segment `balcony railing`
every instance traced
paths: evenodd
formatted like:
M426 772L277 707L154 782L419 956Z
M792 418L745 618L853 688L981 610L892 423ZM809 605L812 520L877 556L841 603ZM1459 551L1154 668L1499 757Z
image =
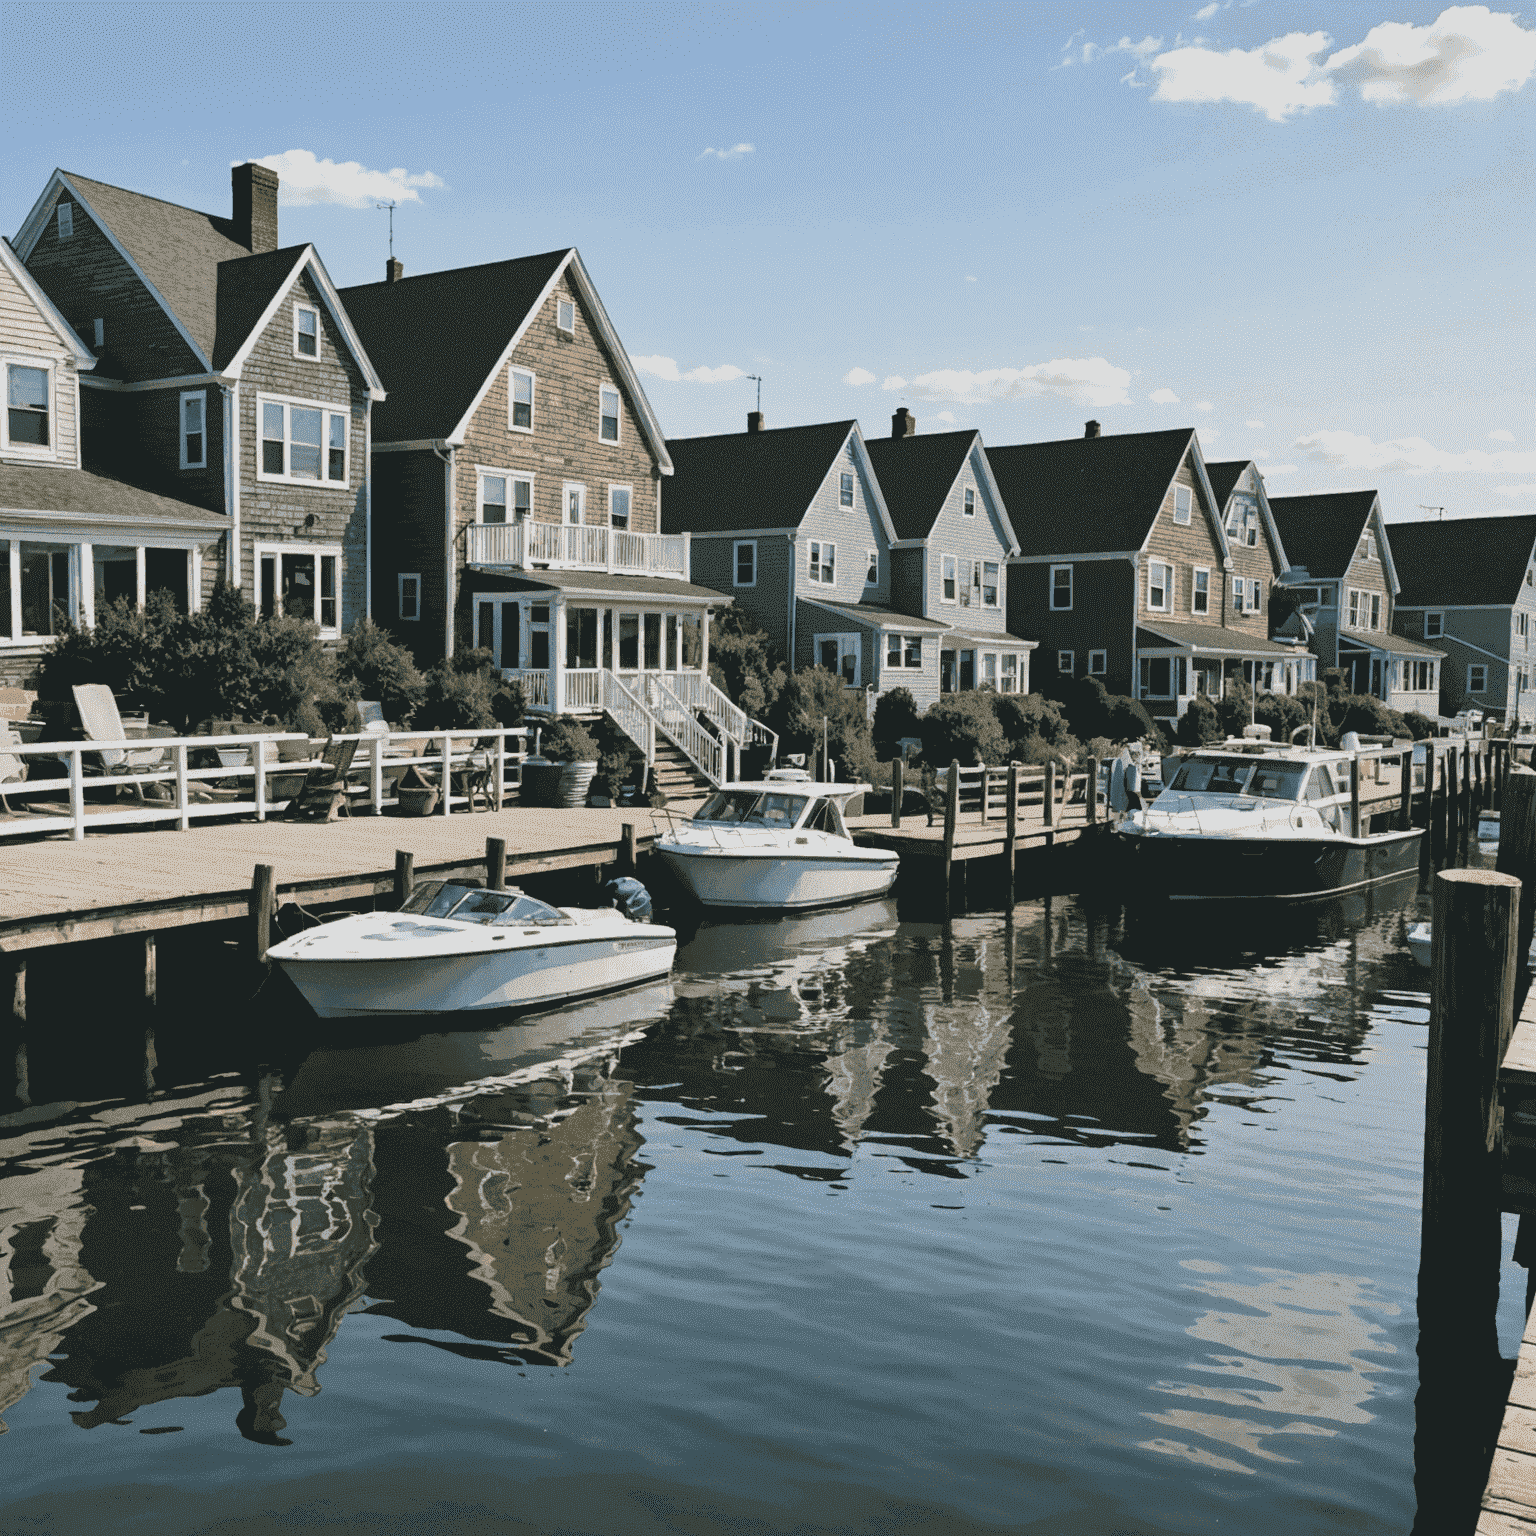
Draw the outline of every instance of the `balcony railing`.
M485 568L527 569L531 568L568 569L689 578L688 536L631 532L602 525L573 525L526 521L501 524L473 524L467 529L466 558L469 565Z

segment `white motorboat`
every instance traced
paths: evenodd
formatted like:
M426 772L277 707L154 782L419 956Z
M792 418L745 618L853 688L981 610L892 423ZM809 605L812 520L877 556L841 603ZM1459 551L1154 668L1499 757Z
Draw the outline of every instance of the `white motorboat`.
M900 861L897 853L857 846L847 832L841 810L850 798L869 792L869 784L812 782L807 776L782 774L769 779L727 783L709 797L690 820L658 837L654 849L685 887L703 905L720 908L798 910L856 902L884 895L895 881Z
M532 1010L666 976L676 953L674 929L633 919L616 909L556 908L514 889L496 890L450 881L421 883L398 912L358 914L312 928L268 950L321 1018L424 1015L503 1009Z

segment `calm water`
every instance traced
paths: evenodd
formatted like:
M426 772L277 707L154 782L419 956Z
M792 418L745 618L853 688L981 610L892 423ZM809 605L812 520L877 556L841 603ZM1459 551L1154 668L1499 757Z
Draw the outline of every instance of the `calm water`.
M1149 927L1063 898L941 924L899 921L894 902L780 924L705 924L685 943L672 984L495 1031L308 1047L301 1005L270 1004L300 1039L271 1070L183 1083L153 1105L85 1104L60 1124L0 1131L0 1526L19 1532L343 1531L778 1532L1405 1532L1413 1522L1414 1288L1427 997L1400 935L1418 902L1412 891L1282 924L1217 933L1197 914ZM1507 1355L1520 1333L1518 1297L1502 1318Z

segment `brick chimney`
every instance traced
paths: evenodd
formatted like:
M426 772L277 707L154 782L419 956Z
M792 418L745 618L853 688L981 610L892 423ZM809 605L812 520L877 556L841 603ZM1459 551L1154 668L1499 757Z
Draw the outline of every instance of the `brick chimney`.
M766 424L764 414L760 411L750 411L747 416L747 432L752 433L761 432Z
M386 282L395 283L403 277L403 263L391 256L386 263Z
M232 214L233 238L256 255L278 249L278 175L268 168L252 161L232 168L233 209Z
M907 407L903 406L893 413L891 437L896 439L914 436L916 431L916 420L914 415Z
M1085 423L1085 431L1084 436L1087 438L1098 438L1100 435L1100 423L1095 420L1090 420Z

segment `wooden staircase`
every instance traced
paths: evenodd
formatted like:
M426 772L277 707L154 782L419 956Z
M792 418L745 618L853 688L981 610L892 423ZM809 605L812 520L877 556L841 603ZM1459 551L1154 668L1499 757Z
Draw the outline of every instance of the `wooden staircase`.
M698 799L710 794L714 787L677 746L657 734L651 787L664 791L669 800Z

